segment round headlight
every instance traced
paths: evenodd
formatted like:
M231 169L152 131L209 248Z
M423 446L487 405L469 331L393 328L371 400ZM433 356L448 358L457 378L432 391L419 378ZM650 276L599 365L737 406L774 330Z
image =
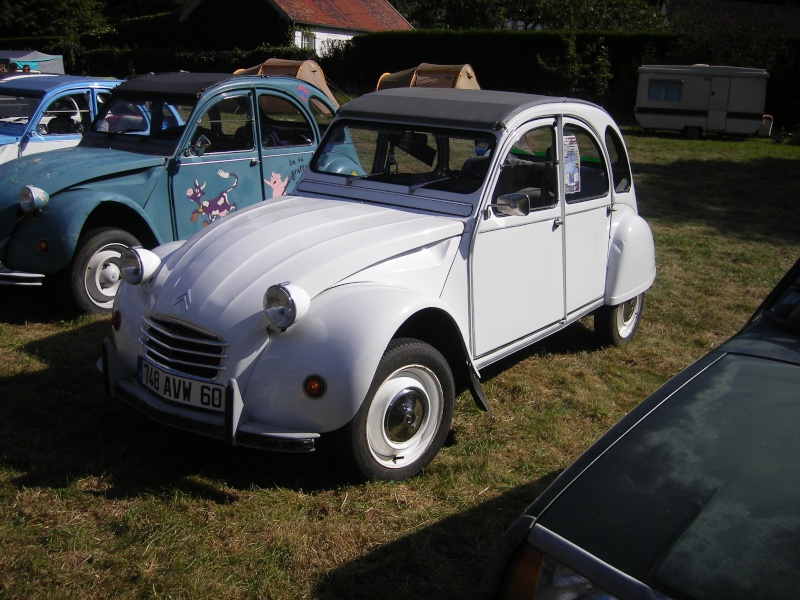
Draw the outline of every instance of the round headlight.
M23 212L28 215L42 209L48 203L49 199L48 193L41 189L31 185L26 185L20 191L19 200L19 204Z
M160 259L155 253L140 247L134 247L123 250L120 257L120 273L123 280L127 283L133 285L137 285L143 282L147 282L153 275L160 264Z
M310 303L310 298L303 288L286 283L270 286L264 297L264 311L271 325L275 328L284 331L305 314Z

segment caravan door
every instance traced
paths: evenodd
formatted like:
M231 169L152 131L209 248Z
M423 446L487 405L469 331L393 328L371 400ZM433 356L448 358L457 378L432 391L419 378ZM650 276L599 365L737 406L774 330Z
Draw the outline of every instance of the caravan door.
M707 125L706 129L709 131L724 131L726 127L730 81L730 77L712 77L709 101L709 107Z

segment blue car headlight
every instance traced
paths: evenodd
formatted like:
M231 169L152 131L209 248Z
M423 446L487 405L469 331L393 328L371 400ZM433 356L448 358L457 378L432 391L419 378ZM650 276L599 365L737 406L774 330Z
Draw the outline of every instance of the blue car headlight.
M49 201L49 194L40 188L30 185L26 185L20 190L19 201L19 205L25 215L30 215L43 209Z

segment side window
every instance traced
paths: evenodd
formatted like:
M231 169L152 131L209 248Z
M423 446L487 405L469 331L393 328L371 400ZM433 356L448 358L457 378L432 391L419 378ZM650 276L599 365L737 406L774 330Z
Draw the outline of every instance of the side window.
M253 123L251 112L250 100L247 95L239 95L221 99L208 108L199 120L197 128L192 138L194 144L201 135L205 135L210 142L210 146L206 149L205 153L213 153L254 150Z
M665 80L651 79L648 83L648 100L654 101L679 102L682 96L682 81L678 80Z
M286 99L266 94L261 94L258 99L258 108L262 147L267 148L274 148L278 147L311 145L314 139L313 128L299 108Z
M563 135L564 143L563 155L564 159L565 200L569 203L579 202L607 195L609 191L607 166L600 148L592 135L584 129L574 124L564 125Z
M606 130L605 141L610 158L614 189L618 193L630 192L632 179L628 157L623 142L617 133L609 127Z
M333 119L334 115L327 105L325 104L317 98L313 97L309 99L308 106L311 111L313 117L316 122L320 132L320 135L324 135Z
M532 211L556 206L557 200L557 191L553 150L555 143L555 130L549 126L532 129L526 132L517 139L503 161L500 174L493 195L494 201L500 196L512 193L523 193L529 195Z
M46 108L37 126L37 130L40 134L47 135L82 134L86 127L91 121L91 117L88 99L88 91L61 96L53 100Z

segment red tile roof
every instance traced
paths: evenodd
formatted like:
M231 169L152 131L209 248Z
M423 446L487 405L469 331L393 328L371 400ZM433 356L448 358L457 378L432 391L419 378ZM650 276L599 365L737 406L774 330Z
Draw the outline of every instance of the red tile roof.
M413 28L387 0L271 0L269 1L293 23L367 32L394 30L409 30Z

